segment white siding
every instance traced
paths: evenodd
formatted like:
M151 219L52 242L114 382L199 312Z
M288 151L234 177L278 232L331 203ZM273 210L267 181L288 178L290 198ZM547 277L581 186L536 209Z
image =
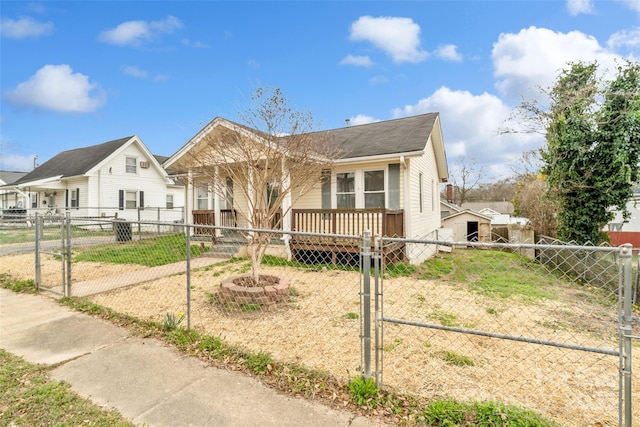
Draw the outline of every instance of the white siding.
M405 211L406 235L410 238L430 238L437 229L441 227L440 208L439 181L435 156L433 150L433 144L430 137L423 156L407 159L409 180L409 196ZM432 256L437 248L410 244L407 248L407 256L412 263L417 264ZM422 212L420 208L420 180L421 176L423 193L422 202Z

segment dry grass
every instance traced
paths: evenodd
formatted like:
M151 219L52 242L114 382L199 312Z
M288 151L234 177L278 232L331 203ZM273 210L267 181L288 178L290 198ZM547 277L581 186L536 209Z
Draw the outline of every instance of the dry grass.
M614 356L394 324L384 322L384 386L429 397L451 397L457 399L491 399L527 407L569 426L595 426L618 425L618 358ZM209 270L194 271L191 278L191 326L210 335L219 336L229 343L241 345L249 350L268 352L277 360L304 364L308 367L326 371L340 378L350 379L360 371L360 277L357 272L300 270L289 267L265 267L262 273L290 276L295 292L287 306L266 312L228 312L211 301L222 279L246 271L246 263L220 264ZM508 298L489 298L442 281L400 278L384 280L384 316L445 325L613 350L618 348L616 307L604 305L584 297L584 290L570 285L558 291L558 298L553 300L533 300L516 296ZM177 275L91 297L93 302L143 319L161 321L165 313L184 313L186 309L186 281L184 275ZM634 407L640 407L640 383L634 382ZM111 267L89 265L89 270L106 273ZM91 273L80 273L86 265L74 265L74 271L83 276ZM471 364L455 364L455 357L466 358ZM7 270L8 260L19 257L2 257L3 270ZM9 270L13 276L18 267ZM636 367L640 360L636 351ZM19 260L23 267L28 260Z

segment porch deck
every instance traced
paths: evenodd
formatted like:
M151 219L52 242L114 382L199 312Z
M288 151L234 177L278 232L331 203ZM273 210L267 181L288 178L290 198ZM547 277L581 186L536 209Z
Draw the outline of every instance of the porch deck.
M299 232L321 234L329 234L362 235L366 229L371 232L372 240L375 236L390 237L404 237L404 210L376 209L292 209L292 229ZM360 239L299 235L292 235L290 246L295 259L316 257L321 258L328 256L333 264L338 263L338 257L352 256L360 251ZM404 244L393 242L384 246L382 250L385 263L403 261L405 257L404 252Z
M358 236L363 234L365 230L370 230L372 238L372 246L374 236L391 237L404 237L404 210L378 209L293 209L291 213L292 231L314 234L310 235L298 234L292 235L290 246L294 259L305 262L322 262L326 261L336 264L339 260L355 258L360 251L361 240L354 238L339 238L329 235L349 235ZM405 257L405 248L403 243L393 242L381 247L385 263L403 261ZM193 215L193 224L210 225L215 225L213 210L194 210ZM221 210L221 226L237 227L236 212L232 210ZM195 227L194 234L204 236L211 236L212 241L216 244L216 238L211 229ZM328 236L317 236L324 234Z

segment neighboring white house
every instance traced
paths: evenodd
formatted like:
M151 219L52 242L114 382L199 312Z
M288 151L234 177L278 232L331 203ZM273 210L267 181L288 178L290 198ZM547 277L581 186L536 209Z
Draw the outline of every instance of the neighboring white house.
M0 211L14 207L17 205L21 195L15 190L8 188L2 188L15 182L27 174L27 172L7 171L0 170Z
M626 207L630 214L630 216L625 223L621 211L614 211L614 219L608 223L608 231L638 232L640 232L640 186L632 186L633 196L627 203Z
M10 184L1 187L2 190L16 192L15 207L23 209L25 214L30 215L36 212L45 213L61 213L67 210L72 216L83 217L116 217L136 220L141 212L141 219L156 220L162 210L161 221L174 221L183 219L184 195L184 186L175 182L162 167L156 157L150 153L139 137L135 135L95 145L62 152ZM145 211L141 208L156 208Z
M387 234L415 238L431 236L440 226L440 203L439 184L447 181L448 171L439 114L431 113L410 117L322 131L345 154L334 163L334 168L324 177L318 176L317 185L304 195L293 194L288 202L293 209L282 208L286 218L281 222L286 232L290 230L331 233L346 230L332 230L328 224L333 215L359 215L366 209L379 210ZM226 197L208 190L213 187L205 182L198 183L195 177L187 184L186 193L187 219L194 222L193 211L209 211L214 224L223 224L222 211L237 208L246 208L247 203L234 188L233 182L228 182L227 187L232 194ZM246 131L245 127L219 117L209 123L163 164L166 169L178 171L191 176L196 168L189 153L193 150L196 154L200 144L210 132ZM404 254L412 262L419 262L432 254L431 249L408 245ZM300 215L317 215L317 223L327 223L327 227L311 228L296 219ZM238 227L250 226L238 218ZM226 200L233 200L234 206L227 206ZM256 144L261 139L256 131Z

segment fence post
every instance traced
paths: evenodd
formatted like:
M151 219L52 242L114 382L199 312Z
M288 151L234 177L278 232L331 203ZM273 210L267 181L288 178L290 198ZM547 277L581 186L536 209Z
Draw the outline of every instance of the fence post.
M621 249L621 253L620 257L623 263L623 311L620 326L620 333L623 343L621 357L621 376L623 377L624 399L624 427L632 427L632 323L633 319L632 314L632 244L624 244Z
M375 350L375 383L378 388L382 388L382 372L383 366L382 361L383 351L382 347L383 343L382 335L383 331L383 326L382 319L383 315L382 306L382 289L381 282L383 265L382 264L382 256L380 236L376 236L374 240L374 253L373 257L374 263L374 289L375 294L374 303L375 311L374 315L375 319L374 329L375 333L375 340L374 344Z
M191 249L190 232L189 225L185 223L186 237L186 284L187 288L186 292L187 298L187 329L189 330L191 326L191 266Z
M366 380L371 377L371 317L370 290L371 286L370 281L371 257L371 233L368 229L363 232L361 254L363 287L361 296L362 318L362 335L361 339L362 353L363 360L362 361L363 376Z
M40 290L41 282L41 263L40 252L41 232L42 226L41 221L41 217L36 211L35 216L35 284L38 291Z
M68 212L65 220L66 242L65 252L64 256L66 260L66 273L65 288L62 294L66 297L71 297L71 287L72 273L71 268L72 264L71 255L71 217L70 212Z

